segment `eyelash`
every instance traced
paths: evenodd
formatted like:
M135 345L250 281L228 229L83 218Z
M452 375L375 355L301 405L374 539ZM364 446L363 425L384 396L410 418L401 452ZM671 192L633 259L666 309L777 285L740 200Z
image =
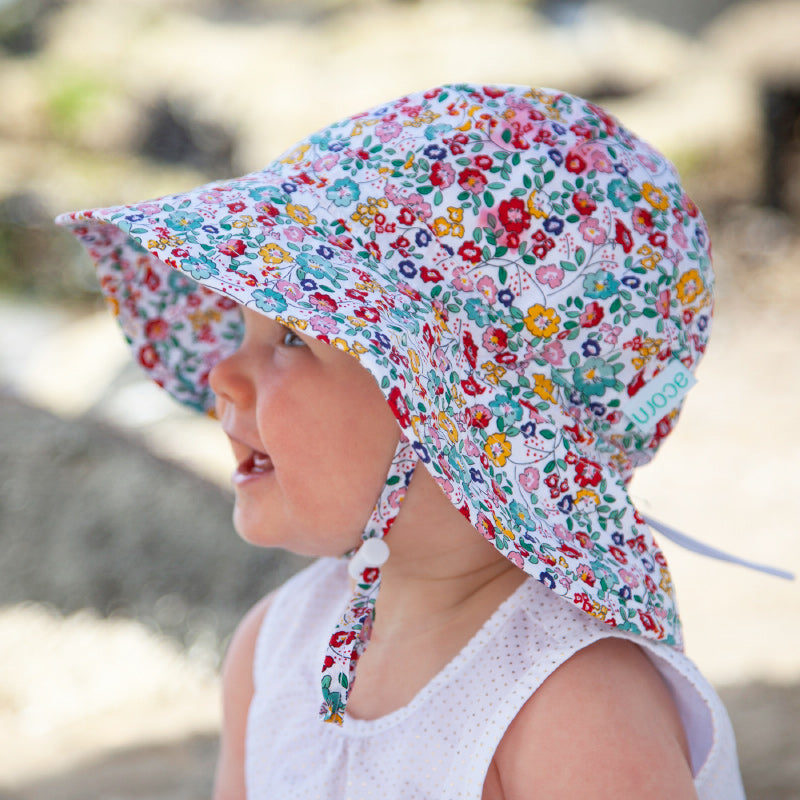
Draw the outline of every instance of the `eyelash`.
M282 342L284 346L291 347L305 346L305 344L299 336L291 329L286 329L284 333Z

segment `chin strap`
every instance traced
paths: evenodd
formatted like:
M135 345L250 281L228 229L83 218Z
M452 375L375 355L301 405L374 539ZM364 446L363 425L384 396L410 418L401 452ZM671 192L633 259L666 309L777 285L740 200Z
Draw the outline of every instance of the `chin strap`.
M416 456L409 441L401 435L384 487L362 536L362 544L350 559L348 570L355 583L354 592L328 643L322 670L321 684L323 701L319 714L323 721L342 725L348 697L354 682L357 663L369 640L374 618L374 610L381 580L380 568L389 557L389 547L383 539L398 515L405 491L416 463Z
M788 580L795 580L795 575L788 571L735 556L697 540L674 528L647 515L643 515L648 526L662 534L663 536L687 550L715 559L732 563Z

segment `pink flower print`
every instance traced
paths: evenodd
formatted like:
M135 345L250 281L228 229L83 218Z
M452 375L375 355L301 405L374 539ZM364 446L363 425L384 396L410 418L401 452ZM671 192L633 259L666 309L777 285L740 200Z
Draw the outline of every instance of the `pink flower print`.
M504 329L497 327L490 327L485 330L482 339L482 344L487 351L497 353L502 352L507 347L508 341L507 333Z
M523 568L524 560L521 554L518 551L515 550L508 552L507 557L510 562L519 568Z
M591 169L597 170L599 172L610 173L613 169L613 164L606 151L600 148L594 148L588 153L587 158Z
M379 138L381 142L385 143L399 136L402 131L401 125L395 121L383 121L375 129L375 135Z
M680 222L676 222L672 227L672 236L675 243L681 248L686 249L688 246L688 240L686 236L682 225Z
M158 214L161 210L161 206L157 203L144 203L137 206L138 210L145 215L153 215ZM223 201L220 195L216 193L207 193L213 196L213 200L219 204Z
M579 228L584 240L596 245L602 245L607 239L607 231L601 227L599 221L593 217L589 217L580 224Z
M476 458L480 457L481 451L473 441L468 437L464 442L464 448L465 452L468 456L472 458Z
M326 154L315 160L312 166L315 172L326 171L335 167L339 160L339 153L326 153Z
M538 281L542 284L548 285L551 289L555 289L563 283L564 274L563 270L558 266L554 264L541 265L536 269L535 274Z
M619 574L624 583L628 585L632 588L637 588L640 583L637 573L634 571L621 568Z
M458 174L458 184L464 190L476 194L483 192L488 182L485 176L480 170L472 168L465 168Z
M304 294L301 288L298 284L285 280L279 280L276 285L277 290L286 298L294 300L298 300L302 298Z
M604 335L603 339L609 344L615 345L622 330L620 326L612 326L608 323L602 323L599 329Z
M401 503L405 496L406 492L406 487L404 486L390 493L388 499L388 503L391 508L395 509L399 508Z
M493 304L495 301L497 293L497 288L493 280L490 276L483 276L477 283L477 288L479 292L485 296L489 304Z
M656 302L656 309L663 319L667 319L669 315L671 297L669 289L663 289L660 293Z
M473 289L473 283L466 269L462 267L458 267L453 272L453 276L451 283L455 288L464 291L469 291Z
M339 333L339 327L331 318L320 315L313 315L309 320L310 325L315 332L322 334L334 334Z
M444 492L446 494L449 496L453 493L454 489L452 482L445 478L439 476L435 476L436 481Z
M526 492L533 493L539 486L539 479L540 477L538 469L532 466L528 466L519 476L519 483Z
M542 349L542 354L546 361L554 366L559 366L562 364L565 357L565 352L561 340L552 340L545 345Z
M290 241L296 243L302 243L305 236L303 229L297 226L288 226L284 231L286 238Z
M558 539L566 542L570 542L574 541L574 534L569 531L563 524L557 523L553 528L554 533Z
M431 170L430 181L432 184L441 188L447 188L455 182L456 175L453 167L449 163L438 161L434 163Z

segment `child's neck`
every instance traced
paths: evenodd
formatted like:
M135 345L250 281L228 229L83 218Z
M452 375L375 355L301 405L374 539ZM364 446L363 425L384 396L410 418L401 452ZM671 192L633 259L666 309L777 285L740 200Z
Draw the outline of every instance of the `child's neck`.
M423 467L419 467L411 483L402 511L387 538L392 553L384 567L371 640L359 663L357 677L348 706L351 716L368 719L382 716L407 704L450 661L457 655L498 607L525 580L525 575L478 536L470 524L450 503Z

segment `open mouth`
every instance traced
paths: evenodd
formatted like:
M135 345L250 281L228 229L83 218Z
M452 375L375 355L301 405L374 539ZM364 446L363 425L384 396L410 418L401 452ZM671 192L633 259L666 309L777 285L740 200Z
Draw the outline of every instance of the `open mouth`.
M269 456L264 453L253 451L250 455L240 462L234 472L232 479L234 484L242 483L248 480L267 473L273 469L273 465Z

